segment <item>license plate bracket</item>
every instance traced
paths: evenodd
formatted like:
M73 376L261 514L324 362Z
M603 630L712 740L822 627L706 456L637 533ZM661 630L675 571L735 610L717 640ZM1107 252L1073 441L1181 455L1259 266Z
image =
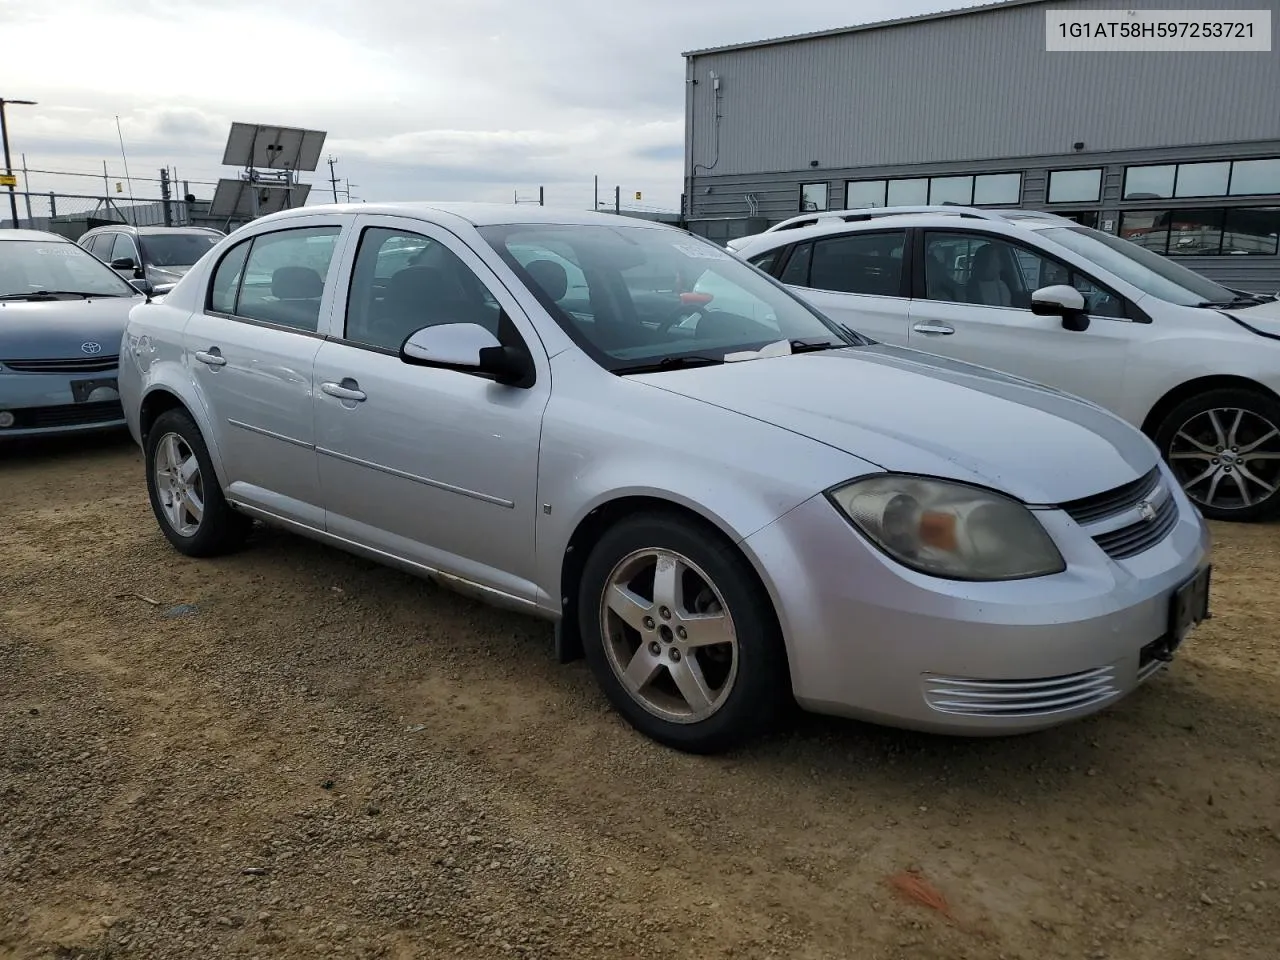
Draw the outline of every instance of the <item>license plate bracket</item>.
M1201 622L1209 618L1209 594L1212 566L1208 564L1180 586L1171 597L1166 651L1170 656L1179 647L1191 629Z
M105 378L73 380L71 386L73 398L76 403L83 403L88 401L92 393L100 388L108 388L118 394L118 380L114 377Z

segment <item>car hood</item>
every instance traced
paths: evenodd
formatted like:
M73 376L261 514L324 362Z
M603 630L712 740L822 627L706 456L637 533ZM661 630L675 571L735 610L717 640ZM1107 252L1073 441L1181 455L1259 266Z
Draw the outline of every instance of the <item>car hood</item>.
M30 301L0 301L0 362L9 359L65 359L117 355L130 309L145 301L140 297L106 297L87 300ZM102 349L91 353L81 348L90 343L97 343Z
M1280 301L1274 301L1263 304L1241 308L1232 308L1226 312L1253 328L1269 335L1280 336Z
M1002 490L1030 504L1056 504L1100 493L1134 480L1158 463L1156 448L1144 435L1117 417L1078 398L985 368L885 345L878 345L761 359L635 376L638 381L775 425L836 448L887 470L944 477Z

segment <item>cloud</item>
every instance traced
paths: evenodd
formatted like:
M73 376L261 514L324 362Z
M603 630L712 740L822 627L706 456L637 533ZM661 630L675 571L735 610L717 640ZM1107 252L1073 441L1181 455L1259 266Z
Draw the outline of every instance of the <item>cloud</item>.
M237 172L219 165L231 120L323 128L340 177L350 177L365 199L510 199L513 191L533 192L540 183L572 205L590 208L593 177L599 174L606 200L619 184L625 197L642 190L646 204L677 208L683 169L684 50L941 9L947 0L813 0L799 9L756 0L649 0L604 5L596 0L379 0L358 4L345 0L226 0L216 7L203 0L77 0L0 0L5 72L6 95L39 100L40 107L14 108L9 118L13 146L37 169L67 169L90 175L90 180L32 174L32 185L41 190L99 179L104 160L112 178L123 174L115 117L119 117L131 175L157 177L161 166L177 166L181 177L210 182ZM331 197L326 164L312 176L315 198ZM49 70L48 39L58 37L58 70ZM198 184L197 195L210 196L212 187ZM122 52L130 67L118 68Z

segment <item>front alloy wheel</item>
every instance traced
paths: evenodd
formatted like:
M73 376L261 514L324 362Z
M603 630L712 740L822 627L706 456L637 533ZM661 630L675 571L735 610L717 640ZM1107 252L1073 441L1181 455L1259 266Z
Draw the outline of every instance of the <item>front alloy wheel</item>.
M588 554L578 587L577 617L585 655L601 688L615 708L635 729L661 743L687 752L714 753L732 748L766 729L786 705L790 689L788 665L777 618L766 590L744 555L718 531L694 517L663 510L627 516L605 531Z
M611 571L600 612L604 650L615 675L640 705L655 716L674 723L695 723L711 717L731 694L738 668L738 646L732 617L723 598L709 576L690 559L672 550L642 549L623 558Z
M1238 390L1219 390L1182 404L1166 418L1157 441L1182 489L1208 519L1252 521L1269 518L1280 511L1280 404L1266 396Z

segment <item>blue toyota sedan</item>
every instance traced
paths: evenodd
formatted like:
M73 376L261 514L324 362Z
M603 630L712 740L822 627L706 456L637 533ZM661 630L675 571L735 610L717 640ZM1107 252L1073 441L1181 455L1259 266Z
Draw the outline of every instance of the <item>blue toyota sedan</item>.
M123 428L124 422L117 386L118 353L129 311L146 297L107 266L73 242L55 234L29 230L0 230L0 442L10 438Z

